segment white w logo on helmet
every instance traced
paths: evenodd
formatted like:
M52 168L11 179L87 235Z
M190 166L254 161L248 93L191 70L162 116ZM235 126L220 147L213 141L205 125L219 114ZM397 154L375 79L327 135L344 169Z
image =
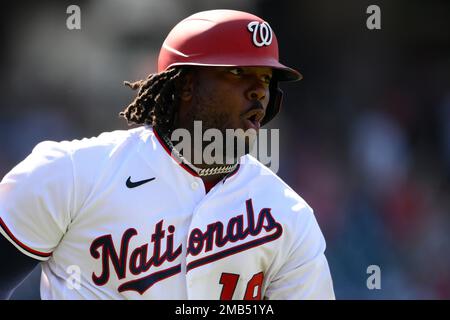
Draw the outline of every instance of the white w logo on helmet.
M272 30L269 24L266 22L253 21L248 24L248 30L253 33L253 42L257 47L261 47L265 45L268 46L271 44L272 40L272 34L273 36Z

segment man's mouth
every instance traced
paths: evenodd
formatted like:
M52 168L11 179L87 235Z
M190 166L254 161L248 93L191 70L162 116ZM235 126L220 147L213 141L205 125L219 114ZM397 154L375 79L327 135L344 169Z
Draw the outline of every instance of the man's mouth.
M250 129L251 128L257 130L260 128L262 119L264 118L265 113L263 109L258 107L257 108L253 108L244 114L243 117L247 125L246 124L246 129Z

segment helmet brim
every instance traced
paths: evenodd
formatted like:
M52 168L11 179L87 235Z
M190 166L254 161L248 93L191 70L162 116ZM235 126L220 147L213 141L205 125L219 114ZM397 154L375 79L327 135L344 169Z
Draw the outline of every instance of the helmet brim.
M175 63L169 65L166 69L177 66L189 65L192 66L205 66L228 67L269 67L273 69L274 77L277 81L284 81L288 82L297 81L301 80L303 77L301 73L294 69L286 66L280 63L274 59L257 59L245 57L234 57L231 62L229 57L212 56L202 58L198 56L196 58L197 62L192 62L188 61Z

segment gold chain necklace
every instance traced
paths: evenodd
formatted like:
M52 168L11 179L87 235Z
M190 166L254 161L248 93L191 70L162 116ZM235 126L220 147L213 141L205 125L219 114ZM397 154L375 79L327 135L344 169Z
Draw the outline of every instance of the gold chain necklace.
M172 154L182 163L186 165L190 168L200 176L206 176L229 173L235 170L238 165L238 163L227 165L210 168L199 168L187 161L178 151L173 145L172 141L165 135L162 135L162 138L169 148Z

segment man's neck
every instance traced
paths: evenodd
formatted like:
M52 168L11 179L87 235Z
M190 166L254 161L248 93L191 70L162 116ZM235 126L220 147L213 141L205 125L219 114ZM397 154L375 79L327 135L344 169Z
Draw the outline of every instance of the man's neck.
M165 134L157 130L156 130L158 134L163 140L167 145L175 157L192 170L197 173L200 178L205 182L210 183L217 182L221 180L228 174L233 171L237 168L237 162L233 164L218 164L214 163L210 164L204 162L203 155L203 145L201 150L196 150L202 155L200 158L202 162L194 164L189 160L193 158L197 160L195 157L185 157L175 146L177 142L172 141L169 136L169 134ZM190 144L191 148L191 155L194 155L195 150L193 142Z

